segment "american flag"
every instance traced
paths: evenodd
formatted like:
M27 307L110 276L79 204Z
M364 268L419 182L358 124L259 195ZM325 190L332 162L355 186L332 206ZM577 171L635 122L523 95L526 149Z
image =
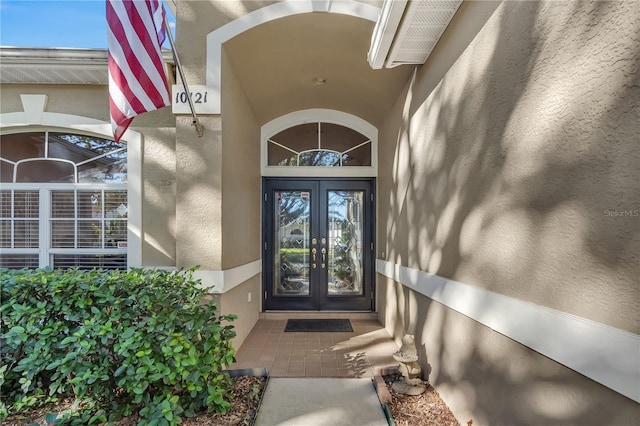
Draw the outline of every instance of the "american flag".
M166 36L164 24L165 10L160 0L106 0L107 31L108 35L109 102L112 127L115 141L119 141L136 115L170 105L169 91L160 48Z

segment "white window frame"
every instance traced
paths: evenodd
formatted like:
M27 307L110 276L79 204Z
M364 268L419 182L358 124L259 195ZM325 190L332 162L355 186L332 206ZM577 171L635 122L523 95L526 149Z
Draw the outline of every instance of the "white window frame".
M20 95L24 111L0 114L0 135L20 133L54 131L88 135L108 139L113 137L110 123L86 117L45 111L47 95ZM127 145L127 184L121 184L126 186L128 202L127 239L127 267L142 267L142 134L129 129L120 141ZM3 190L28 188L32 184L24 183L2 183ZM85 184L73 184L78 189ZM47 184L47 188L52 188L54 184ZM93 189L98 185L89 184Z
M38 248L2 248L3 252L7 254L38 254L40 267L53 266L53 255L58 254L82 255L101 254L110 255L127 254L127 249L106 249L76 248L55 248L51 246L51 226L52 222L51 209L51 194L55 191L94 191L98 190L117 191L127 191L127 184L119 184L81 183L76 184L72 183L41 183L33 184L29 183L11 184L2 183L2 191L37 191L39 194L38 222L39 234Z

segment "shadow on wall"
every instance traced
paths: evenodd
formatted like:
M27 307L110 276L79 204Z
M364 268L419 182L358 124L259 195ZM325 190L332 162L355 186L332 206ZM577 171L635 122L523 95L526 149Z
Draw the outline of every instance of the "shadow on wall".
M472 52L457 63L454 77L447 76L426 101L418 97L420 81L416 80L408 98L402 132L395 150L393 180L395 193L390 194L390 212L387 230L389 257L400 263L500 292L625 329L640 318L620 317L620 312L634 312L640 294L632 278L640 273L637 250L640 244L639 204L640 153L632 142L637 139L638 87L632 80L639 67L637 58L617 67L612 57L607 69L590 56L608 56L611 40L584 44L604 31L593 23L606 20L609 10L599 2L590 10L583 4L573 5L574 11L561 3L544 4L544 15L559 13L556 26L573 27L570 34L557 30L541 37L545 22L537 19L541 2L505 6L495 40L482 40L471 47ZM598 312L588 308L585 298L594 293L596 302L609 304ZM551 46L565 46L565 54L550 53ZM638 23L630 24L628 34L637 31ZM492 45L492 54L488 56L486 45ZM582 294L575 296L578 282ZM618 310L620 301L628 306ZM608 282L605 293L601 283Z
M146 137L143 144L143 183L142 194L144 202L143 217L144 244L143 249L144 254L143 265L175 266L176 258L175 248L176 230L175 218L176 212L176 189L175 128L151 129L147 127L144 131L144 135L154 134L155 138Z
M614 425L627 426L635 423L640 413L640 406L634 402L605 388L599 384L505 337L434 301L411 292L401 285L389 281L386 285L395 293L404 293L405 297L416 296L419 309L414 311L416 327L407 327L407 333L415 332L424 377L434 385L462 424L472 418L474 424L499 425L529 424L534 425ZM402 324L397 324L396 335L405 332Z
M384 150L395 159L392 168L381 168L380 180L390 180L386 249L390 261L638 333L640 322L640 260L640 192L639 141L640 57L638 53L640 22L636 18L639 6L634 2L505 2L427 99L423 86L426 78L420 71L412 82L402 112L402 126L395 146ZM428 352L434 380L466 399L466 405L490 424L516 423L543 424L619 424L630 421L630 399L607 392L605 388L489 330L436 303L394 284L395 317L404 322L395 325L395 335L415 334L417 347L427 347L420 361L425 369Z
M151 227L146 224L152 224L154 235L147 235L146 250L150 257L169 259L178 267L189 268L200 264L204 270L220 269L220 232L215 226L216 220L220 220L221 181L219 177L221 168L221 132L218 119L201 115L200 120L205 128L203 137L197 137L192 125L190 116L179 116L176 120L176 133L164 146L144 148L154 150L152 155L145 155L145 203L147 203L145 217L145 233ZM248 2L181 2L177 6L178 33L176 37L177 47L187 80L192 83L205 80L206 34L211 31L201 18L205 9L210 19L207 25L222 25L249 11ZM256 8L257 2L252 2L251 9Z
M433 367L429 364L428 359L426 344L422 343L424 344L417 346L418 354L422 370L422 379L428 381Z

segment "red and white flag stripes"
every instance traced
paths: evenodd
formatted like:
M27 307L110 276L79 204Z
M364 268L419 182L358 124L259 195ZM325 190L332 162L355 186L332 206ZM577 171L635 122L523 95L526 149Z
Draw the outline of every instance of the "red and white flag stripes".
M107 31L108 35L109 102L112 127L115 141L119 141L129 126L134 117L140 114L170 105L169 91L161 51L161 46L165 38L164 16L165 12L162 3L158 0L106 0Z

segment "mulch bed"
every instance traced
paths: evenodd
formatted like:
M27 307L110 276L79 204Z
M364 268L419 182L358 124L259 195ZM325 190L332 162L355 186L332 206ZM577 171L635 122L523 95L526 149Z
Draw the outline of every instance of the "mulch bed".
M391 386L394 381L401 380L402 376L398 374L383 375L382 377L391 396L391 400L388 404L395 426L461 426L453 414L434 388L428 384L426 392L418 396L411 396L399 394L392 390ZM201 413L191 418L183 418L182 425L191 426L248 426L252 425L267 382L266 377L252 376L240 376L234 378L234 383L230 390L229 401L233 405L227 414L213 413ZM2 424L6 426L24 426L34 423L45 425L44 417L46 413L58 413L71 407L73 400L67 399L53 405L16 414L6 419ZM134 426L138 424L139 418L136 414L115 422L115 426ZM472 425L471 420L466 425Z
M200 413L194 417L190 418L183 417L182 425L193 426L247 426L253 423L266 383L266 377L246 376L234 377L234 383L231 387L228 400L233 405L227 414L214 413ZM0 422L4 426L23 426L32 424L45 425L45 413L59 413L70 408L73 403L73 399L67 399L55 404L51 404L36 410L31 410L15 414ZM136 414L115 422L115 426L136 426L140 419Z
M382 377L391 396L391 400L388 404L395 425L400 426L460 426L452 412L433 387L427 383L427 389L423 394L416 396L412 396L396 393L391 387L393 382L403 379L400 374L383 375Z

